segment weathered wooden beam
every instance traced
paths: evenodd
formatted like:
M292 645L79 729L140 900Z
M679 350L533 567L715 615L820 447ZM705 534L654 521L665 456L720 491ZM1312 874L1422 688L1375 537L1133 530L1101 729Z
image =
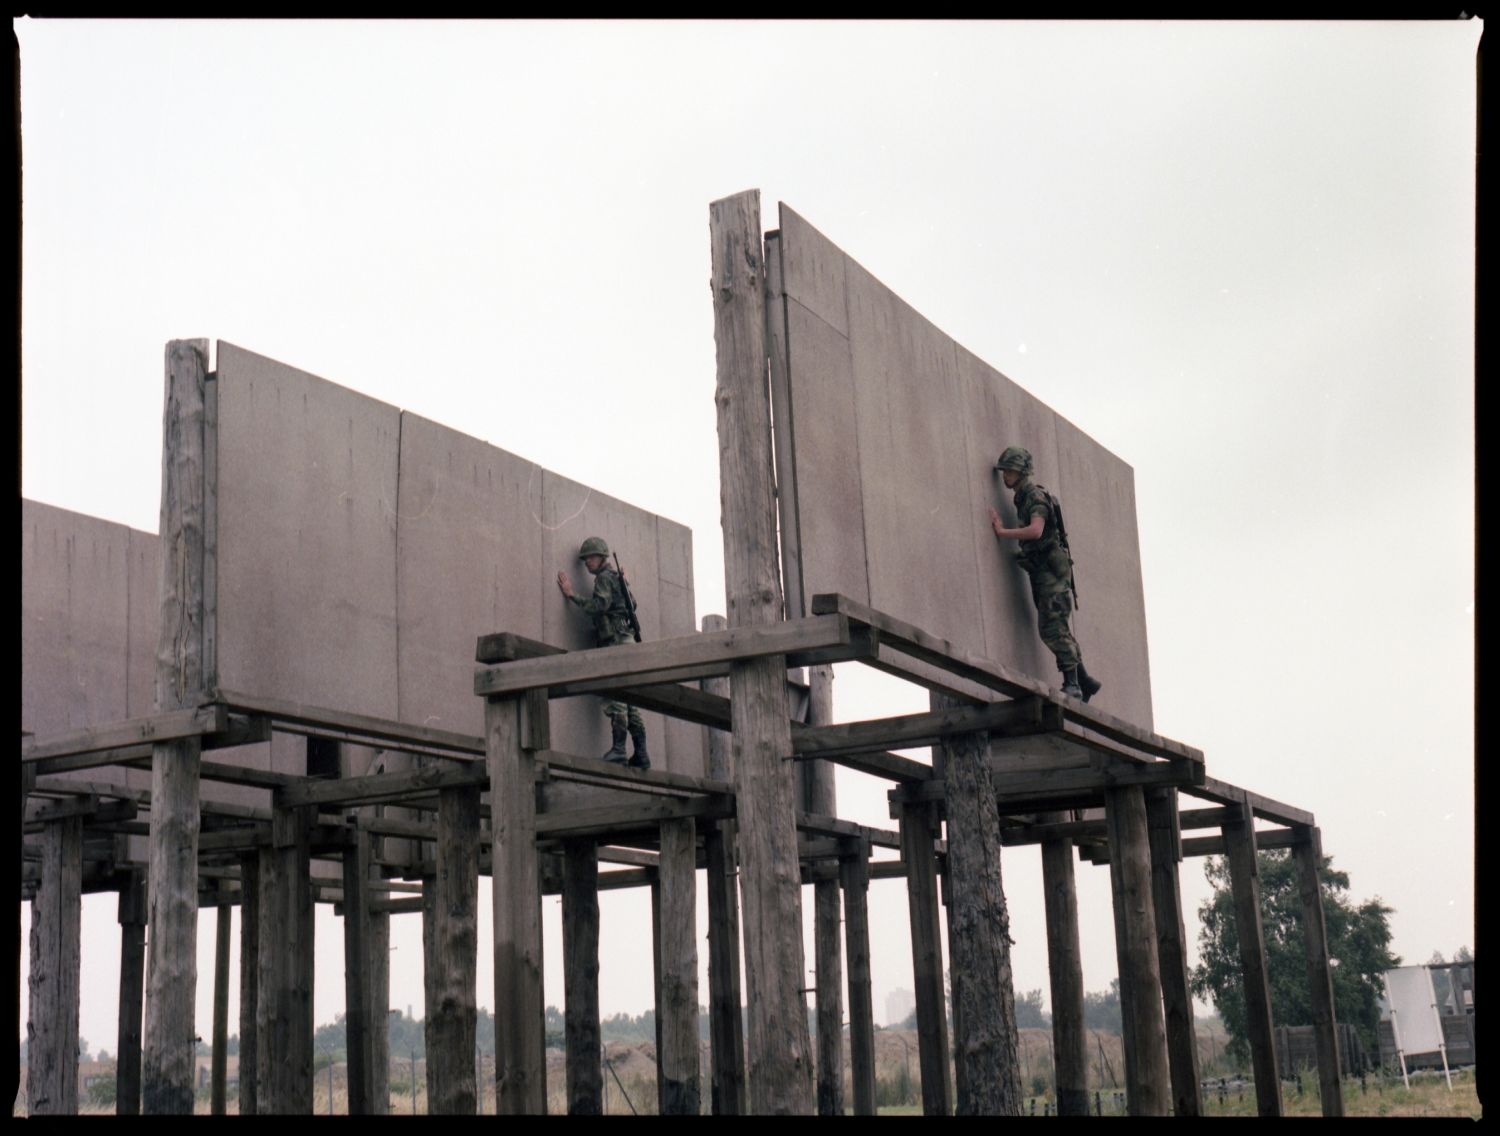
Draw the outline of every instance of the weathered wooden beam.
M946 735L933 761L941 768L950 791L946 800L948 848L947 909L953 1012L956 1114L972 1116L1020 1116L1022 1091L1011 960L1008 910L1002 882L999 818L988 766L989 735L983 730ZM985 720L986 714L973 715L941 694L931 694L933 711L976 723ZM1039 718L1040 702L1027 707Z
M434 906L434 961L438 967L434 1001L428 1002L428 1045L429 1113L436 1115L475 1115L477 1104L474 1060L477 1019L476 992L478 871L479 867L480 791L475 785L444 788L440 795Z
M1052 823L1015 826L1002 828L1001 841L1004 846L1021 846L1065 840L1107 840L1107 826L1104 820L1091 821L1067 821Z
M332 780L306 780L277 789L275 799L276 806L282 808L316 805L346 805L399 800L403 798L450 788L470 787L484 789L489 785L489 773L481 762L455 766L431 765L406 771Z
M1313 1025L1318 1064L1322 1112L1324 1116L1344 1116L1344 1105L1338 1046L1338 1037L1330 958L1319 874L1322 860L1321 835L1317 827L1303 827L1295 830L1301 841L1293 847L1301 906Z
M228 713L220 706L194 706L166 711L146 717L120 721L22 740L21 758L24 763L38 763L44 760L99 752L205 735L223 731L228 725Z
M1171 1096L1151 874L1151 856L1143 789L1133 786L1109 790L1105 814L1109 827L1109 861L1114 910L1128 1112L1133 1116L1164 1116L1169 1114Z
M260 921L258 994L263 1015L257 1026L257 1040L265 1045L259 1056L259 1113L310 1115L313 1107L313 1010L312 999L314 944L313 890L309 878L311 808L275 809L272 847L263 853L260 884L261 917Z
M665 681L658 675L704 664L729 664L750 659L785 656L789 652L851 646L848 621L839 615L758 626L734 626L719 632L703 633L661 640L514 661L475 671L474 694L481 695L517 693L535 689L549 689L601 680L639 680L643 686Z
M1221 827L1226 820L1232 820L1237 814L1236 810L1222 806L1210 808L1198 809L1180 809L1177 827L1181 830L1190 830Z
M199 789L200 739L194 736L155 743L152 762L148 956L143 1069L143 1112L149 1115L192 1113L194 1085L194 1008L196 988L197 842L200 824ZM208 341L174 340L167 344L159 543L159 635L155 671L154 710L159 713L198 709L214 664L207 656L203 631L208 615L205 598L204 524L210 505L206 495L205 440Z
M545 1114L546 1108L540 871L536 846L535 751L548 747L546 698L487 698L485 732L492 803L494 952L495 996L496 1110L498 1114Z
M906 867L911 933L923 1111L925 1115L947 1115L952 1111L948 1077L948 1045L943 983L943 965L939 923L939 905L934 845L937 829L932 803L908 803L901 805L900 828L903 844L902 859Z
M1288 826L1313 826L1317 823L1313 814L1211 777L1205 777L1199 786L1186 790L1194 796L1218 802L1235 810L1243 802L1247 802L1254 816Z
M779 652L735 665L731 671L732 741L739 826L749 1028L750 1112L811 1115L814 1107L810 1042L803 995L804 963L801 936L785 930L801 926L800 874L796 855L795 794L786 755L792 752L785 685L785 639ZM775 521L775 493L767 378L759 191L748 191L710 204L711 280L715 320L717 411L728 633L749 632L758 638L777 629L784 612Z
M1259 830L1255 835L1257 849L1264 850L1294 848L1300 843L1296 829L1286 828ZM1222 835L1217 836L1186 838L1181 841L1184 856L1226 855L1228 851L1227 839Z
M901 845L899 833L864 825L832 816L805 812L798 814L796 825L799 832L843 839L861 839L876 847L899 849Z
M794 751L800 756L829 757L892 748L898 749L937 744L947 738L977 731L989 731L1014 736L1061 728L1061 710L1054 705L1032 696L1016 701L996 702L979 708L949 703L949 709L846 724L811 726L794 734L793 741Z
M723 794L696 798L652 798L630 804L576 809L565 812L537 814L535 821L535 830L538 836L553 837L581 835L605 837L654 827L666 820L690 818L718 819L733 817L735 813L735 800Z
M76 815L49 822L42 836L41 878L31 909L27 1100L30 1116L78 1114L78 1057L82 851L82 819Z
M702 793L727 793L733 791L733 783L725 779L702 777L663 770L644 770L626 769L598 760L547 749L537 753L538 775L559 779L585 777L592 783L602 784L618 790L637 793L659 791Z
M1270 998L1270 985L1265 955L1261 916L1257 842L1249 793L1241 793L1239 817L1223 826L1223 837L1230 869L1231 889L1244 990L1247 1035L1251 1050L1258 1114L1262 1116L1281 1116L1283 1111Z
M211 1056L210 1097L210 1114L217 1116L227 1115L227 1061L230 940L232 932L232 906L225 901L217 905Z
M565 1089L568 1115L598 1116L603 1112L603 1074L600 1057L602 1047L598 987L599 953L598 858L596 845L589 837L564 842L562 900L565 1012Z
M257 1115L259 1100L258 986L259 970L260 904L260 856L252 851L241 857L241 887L239 1068L238 1113L242 1116Z
M1144 790L1151 855L1152 889L1172 1097L1172 1115L1198 1117L1202 1112L1193 1006L1189 984L1185 930L1183 920L1178 865L1181 858L1181 839L1178 818L1177 790L1157 787Z
M121 962L116 1055L116 1115L138 1115L140 1111L141 1079L141 1037L145 967L145 938L147 917L144 874L138 870L131 870L119 884L118 920L121 931Z
M428 751L438 751L440 756L480 756L485 751L481 737L286 700L261 697L220 689L213 692L214 701L223 705L231 712L266 717L279 731L373 745L386 750L422 754Z
M34 798L28 807L28 814L24 829L29 834L41 832L46 824L56 820L71 817L88 819L91 829L95 822L105 824L133 820L137 814L137 804L132 800L117 800L102 802L92 794L63 800L39 801Z
M698 970L696 939L696 839L694 821L691 817L664 821L660 827L661 852L658 873L660 904L658 936L661 963L657 1018L660 1028L659 1060L663 1115L697 1115L699 1111Z

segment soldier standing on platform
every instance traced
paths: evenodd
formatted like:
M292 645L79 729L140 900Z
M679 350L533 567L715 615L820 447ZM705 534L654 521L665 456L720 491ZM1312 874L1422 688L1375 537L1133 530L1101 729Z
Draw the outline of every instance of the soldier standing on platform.
M590 537L583 541L578 554L595 581L593 595L587 599L579 597L566 573L558 572L557 583L564 597L593 618L597 646L607 646L639 641L639 636L633 602L622 574L608 566L609 547L601 537ZM650 763L644 726L639 710L620 701L606 700L602 709L611 722L612 746L601 760L649 770ZM625 742L627 732L633 744L633 752L627 761Z
M998 538L1019 540L1021 549L1015 556L1030 578L1033 599L1038 613L1038 631L1043 642L1054 654L1063 677L1062 692L1087 702L1103 686L1084 669L1080 649L1069 625L1076 598L1071 555L1056 498L1030 479L1033 471L1031 454L1019 446L1006 447L994 466L1007 488L1013 490L1016 515L1025 527L1005 529L995 508L988 509L992 528Z

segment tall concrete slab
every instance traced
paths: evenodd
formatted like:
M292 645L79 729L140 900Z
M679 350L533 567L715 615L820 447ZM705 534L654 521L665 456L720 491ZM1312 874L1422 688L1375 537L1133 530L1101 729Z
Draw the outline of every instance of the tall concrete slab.
M1028 580L1015 560L1016 543L994 538L987 513L994 506L1008 527L1017 524L1010 495L991 471L1005 445L1024 445L1035 457L1035 479L1061 499L1072 544L1082 603L1074 624L1089 667L1106 685L1096 700L1099 707L1149 729L1152 715L1133 478L1130 467L1016 384L957 344L783 203L778 240L786 317L788 414L778 416L776 442L783 472L784 547L800 569L804 605L817 592L841 592L1056 687L1060 684L1054 660L1038 640Z
M224 690L386 717L397 715L396 529L400 412L394 407L221 341L218 348L218 673Z

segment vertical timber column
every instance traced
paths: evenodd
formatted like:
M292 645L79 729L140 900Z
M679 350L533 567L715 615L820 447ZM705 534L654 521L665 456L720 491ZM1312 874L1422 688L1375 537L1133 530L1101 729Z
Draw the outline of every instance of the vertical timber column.
M707 875L707 899L709 910L709 1002L712 1079L711 1108L713 1115L742 1115L745 1111L745 1061L741 999L740 946L735 827L734 820L704 821L703 834ZM732 784L734 777L729 733L705 726L708 778ZM730 693L728 678L710 678L699 681L702 690L728 699ZM727 619L712 613L703 617L702 629L707 632L727 629Z
M697 1115L700 1111L698 1018L698 965L696 941L696 836L693 818L664 821L660 826L659 874L660 912L658 939L661 944L661 980L658 1001L658 1019L661 1031L660 1065L663 1115Z
M1085 996L1081 962L1080 931L1074 868L1074 842L1066 838L1045 840L1041 846L1041 856L1053 1026L1053 1050L1058 1116L1086 1116L1089 1112L1087 1081L1087 1036L1085 1026ZM1055 812L1038 815L1038 824L1059 823L1072 819L1069 813Z
M565 1085L567 1110L570 1115L598 1116L603 1112L603 1073L600 1060L601 1034L598 987L600 922L598 896L598 849L592 837L564 841L562 903L565 1005Z
M141 871L131 871L119 894L118 919L121 930L121 966L117 1040L116 1115L138 1115L140 1111L141 1083L142 1003L144 990L146 914L145 880Z
M200 740L192 738L153 745L150 832L148 971L144 1030L143 1109L146 1114L183 1114L193 1112L198 891L197 853L200 825L199 804ZM198 704L213 666L204 636L210 614L206 603L205 526L208 521L206 439L207 339L171 341L167 344L159 550L160 627L155 680L155 708L158 712L190 708Z
M1019 1048L1010 953L1009 916L1003 887L999 816L988 764L990 748L986 731L948 737L942 745L941 767L945 776L948 838L947 911L953 998L955 1079L957 1086L956 1114L1020 1116L1022 1108ZM959 708L964 704L934 692L930 705L935 712Z
M19 793L20 821L16 833L18 857L17 864L23 863L25 848L25 815L29 796L35 786L36 772L34 764L23 762L20 772L20 789ZM14 1012L18 1025L18 1037L26 1024L21 1018L21 983L22 979L21 964L22 947L21 926L21 908L19 903L15 908L9 910L14 921L17 971L16 976ZM10 1094L12 1100L16 1099L20 1086L19 1062L15 1069Z
M1178 865L1182 857L1177 790L1158 786L1144 789L1150 843L1153 897L1174 1116L1197 1117L1202 1113L1194 1019L1189 983Z
M370 886L371 836L366 830L356 827L351 830L351 843L344 849L342 869L343 891L348 1114L352 1116L370 1115L373 1111L371 1022L369 1013L371 972L368 936L370 928Z
M1131 1116L1166 1116L1170 1108L1170 1087L1156 930L1152 898L1151 856L1144 796L1139 786L1105 790L1122 1019L1122 1044L1126 1069L1128 1111Z
M545 690L540 694L486 699L485 732L491 791L493 849L492 865L496 1007L495 1030L497 1115L546 1114L546 1098L540 876L536 845L535 750L547 747L548 722Z
M835 877L814 880L815 995L817 1031L816 1097L819 1116L844 1116L843 1083L843 973L841 941L840 883ZM823 759L799 762L805 811L822 816L837 816L837 806L833 764ZM832 689L833 667L824 665L811 667L807 723L815 727L834 724Z
M43 824L41 875L31 911L27 1097L30 1116L78 1114L78 1078L82 839L82 817L71 816Z
M948 1115L952 1111L949 1091L947 1030L944 997L935 842L937 825L934 805L926 802L906 802L901 805L899 823L902 860L906 866L913 958L914 983L923 1110L925 1115Z
M439 795L433 938L436 958L435 1000L427 1003L428 1032L429 1112L435 1115L476 1115L475 1053L477 1019L476 996L477 966L477 909L480 815L480 792L477 787L443 788Z
M801 889L784 656L772 656L731 666L731 726L744 914L751 1113L809 1115L814 1111L810 1042L802 990L804 962L801 928ZM710 204L710 224L717 374L716 392L727 603L730 627L748 629L776 624L782 618L768 396L759 191L748 191Z
M274 1061L281 1059L281 1054L273 1048L272 1038L276 1013L277 966L282 944L278 941L276 930L280 914L278 908L280 891L277 879L276 850L268 844L257 851L259 908L255 949L256 989L255 1063L257 1072L256 1114L275 1112L274 1082L275 1078Z
M389 1043L389 1002L390 914L383 911L371 915L369 921L368 951L370 980L367 984L370 1000L368 1013L370 1048L370 1110L372 1115L388 1115L390 1111L389 1070L390 1066ZM380 843L375 843L372 848L378 853Z
M260 998L266 1015L257 1032L265 1032L265 1061L260 1065L258 1113L311 1115L313 1108L313 995L314 931L313 893L310 880L309 829L314 808L274 806L272 824L272 845L268 857L270 871L262 873L260 948L261 955Z
M239 1116L257 1115L259 1074L258 1053L258 1013L260 909L260 858L257 852L240 858L241 878L240 988L239 1060Z
M216 923L215 962L211 1056L210 1112L215 1116L222 1116L227 1114L227 1068L228 1012L230 969L230 943L232 932L232 906L224 895L221 883Z
M1293 829L1298 842L1292 847L1297 871L1307 958L1307 967L1323 1116L1344 1116L1344 1109L1337 1027L1320 877L1322 854L1320 829L1312 826L1298 826Z
M840 871L845 917L845 937L848 960L848 990L850 1033L850 1055L853 1113L858 1116L876 1116L874 1033L868 906L868 871L869 843L862 838L848 841L841 849Z
M1258 1114L1262 1116L1282 1116L1283 1110L1270 1001L1270 989L1264 947L1260 901L1260 889L1253 816L1248 800L1242 796L1238 804L1238 818L1223 824L1222 829L1230 869L1232 897L1241 962L1247 1018L1247 1031L1256 1090Z

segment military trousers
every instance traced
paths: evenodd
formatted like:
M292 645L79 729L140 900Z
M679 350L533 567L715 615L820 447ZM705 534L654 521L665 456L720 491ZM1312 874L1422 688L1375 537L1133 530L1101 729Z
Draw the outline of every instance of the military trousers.
M1080 665L1082 661L1080 648L1071 630L1070 622L1073 609L1071 590L1071 560L1061 548L1055 548L1040 557L1021 557L1021 563L1030 577L1032 595L1038 616L1038 632L1043 643L1054 654L1059 670L1064 672Z
M643 721L638 709L621 701L610 699L603 702L603 712L608 719L624 718L626 722L628 730L632 732L643 730ZM608 643L601 643L600 646L617 645L633 642L633 638L627 639L616 639Z

